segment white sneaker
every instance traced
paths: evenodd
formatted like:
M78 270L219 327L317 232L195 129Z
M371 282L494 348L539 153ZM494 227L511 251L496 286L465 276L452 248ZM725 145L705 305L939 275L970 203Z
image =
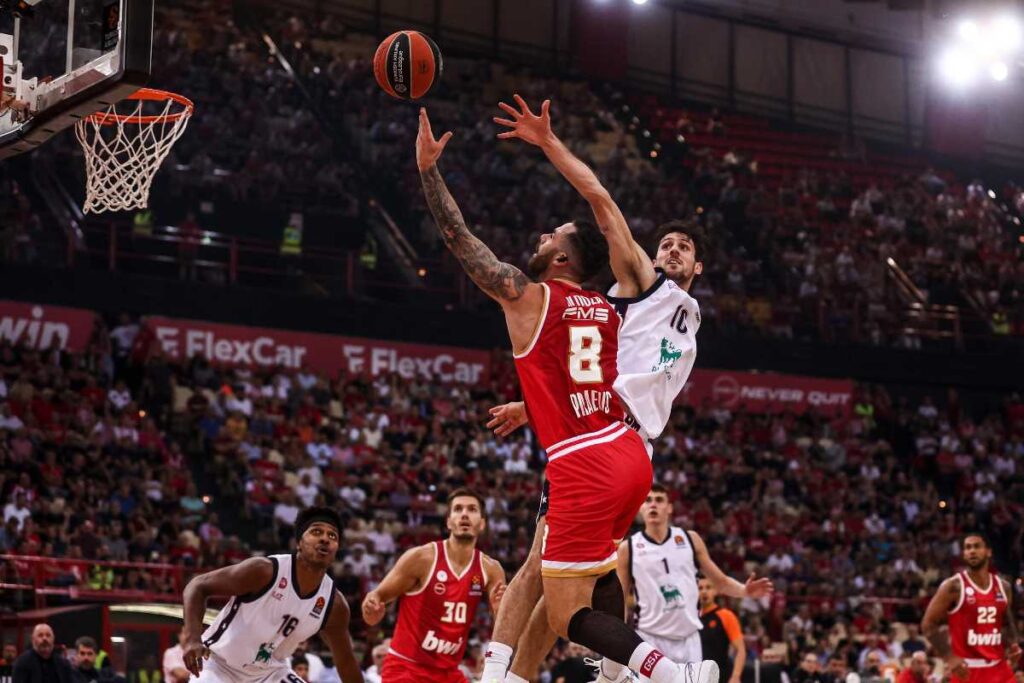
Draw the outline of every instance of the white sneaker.
M589 658L584 658L584 663L596 669L598 674L593 683L626 683L640 680L628 668L624 668L623 673L617 678L613 679L607 676L604 672L602 666L603 659L597 660Z
M676 679L676 683L718 683L720 678L720 669L717 663L711 660L706 660L699 662L692 662L679 664L680 672L680 676Z

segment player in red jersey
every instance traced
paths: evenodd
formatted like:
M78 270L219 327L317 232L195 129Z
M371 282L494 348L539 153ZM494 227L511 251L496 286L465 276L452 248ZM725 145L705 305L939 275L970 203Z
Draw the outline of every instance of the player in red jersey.
M969 534L963 540L963 559L968 568L945 580L929 604L922 622L922 630L940 656L944 658L954 680L969 683L1014 683L1013 668L1022 653L1012 609L1012 588L989 568L992 552L986 539L979 534ZM948 630L942 627L948 619Z
M517 268L501 261L469 230L436 165L451 133L435 139L425 110L421 109L416 154L425 196L444 241L476 284L502 306L531 423L548 456L547 477L550 487L541 559L543 588L551 630L647 677L654 683L676 683L686 679L681 668L643 640L623 621L625 599L615 571L618 546L649 491L653 474L645 442L621 420L626 416L612 388L617 375L616 356L619 316L603 296L580 286L608 263L608 247L603 234L589 221L569 222L542 236L527 268L537 283Z
M367 594L362 605L363 618L369 626L381 622L388 604L400 599L398 621L381 674L382 683L420 683L424 681L443 683L465 683L466 679L458 667L462 661L478 605L486 594L492 610L496 611L505 587L504 572L499 563L479 551L475 546L486 525L483 499L468 489L460 488L449 494L447 526L450 532L448 539L419 546L404 553L375 590Z

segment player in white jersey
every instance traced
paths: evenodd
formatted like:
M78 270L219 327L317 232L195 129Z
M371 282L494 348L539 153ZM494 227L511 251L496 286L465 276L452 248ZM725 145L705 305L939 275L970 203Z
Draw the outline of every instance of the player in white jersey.
M541 148L550 161L590 204L599 226L608 241L610 262L617 281L609 297L624 318L619 333L618 378L614 386L628 409L627 422L646 439L657 438L667 424L673 402L691 372L696 356L696 335L700 322L699 307L687 291L704 266L697 258L701 240L698 226L675 221L660 228L657 251L653 260L634 239L623 214L592 170L571 153L551 130L548 100L543 103L540 115L533 114L517 94L518 110L503 103L499 106L513 118L494 121L511 129L499 135L500 139L518 138ZM530 557L508 587L487 652L482 683L521 682L529 679L555 639L546 629L536 555L541 545L535 541ZM501 437L526 423L526 411L521 401L493 408L494 419L488 424ZM597 682L626 681L630 671L621 665L605 659ZM696 662L690 677L696 683L717 683L717 664ZM537 538L543 538L544 524L538 521ZM508 670L516 640L519 646Z
M623 541L618 551L618 572L625 594L635 598L638 634L674 661L701 661L703 656L699 631L702 627L699 610L698 572L702 573L721 594L737 598L748 597L756 599L770 594L774 588L768 578L757 579L752 575L745 584L728 577L710 557L705 544L698 533L671 526L673 509L667 488L659 484L654 484L641 510L645 528Z
M363 677L354 653L348 630L350 614L346 600L334 587L334 581L327 573L337 553L342 525L339 515L331 508L313 507L300 512L295 524L297 547L295 553L251 558L241 563L196 576L186 586L183 596L185 641L183 654L186 668L203 683L222 681L232 683L304 683L288 666L288 660L297 646L318 633L330 649L342 683L363 683ZM208 597L231 596L211 626L204 631L202 621Z

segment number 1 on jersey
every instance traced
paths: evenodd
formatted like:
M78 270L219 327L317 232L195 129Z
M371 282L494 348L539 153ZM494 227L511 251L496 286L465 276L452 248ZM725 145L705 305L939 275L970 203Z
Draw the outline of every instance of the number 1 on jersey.
M601 383L603 379L603 373L600 362L600 354L602 346L602 340L599 326L571 326L569 330L570 339L569 370L570 377L578 384L588 384Z

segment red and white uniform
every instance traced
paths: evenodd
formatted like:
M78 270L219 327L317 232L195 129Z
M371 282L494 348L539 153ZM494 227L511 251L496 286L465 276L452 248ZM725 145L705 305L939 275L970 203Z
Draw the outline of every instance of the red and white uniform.
M466 678L458 668L462 661L477 608L486 591L486 575L483 569L481 551L475 550L471 563L459 574L454 572L448 559L444 541L436 541L434 562L427 580L420 589L406 594L400 599L398 621L381 674L382 683L420 683L424 681L437 681L441 683L466 683Z
M969 669L969 683L1011 683L1014 679L1014 674L1005 657L1006 645L1003 640L1003 627L1008 604L1003 585L995 573L990 573L990 581L988 587L980 587L974 583L966 572L956 574L961 584L960 601L949 614L948 623L951 646L954 654L963 659Z
M619 315L603 295L558 279L544 282L545 300L540 321L529 346L514 358L530 422L548 456L547 478L550 488L547 526L542 555L542 571L545 575L576 576L605 574L616 566L616 541L624 537L651 486L653 474L645 442L623 422L625 414L613 387L616 379Z

